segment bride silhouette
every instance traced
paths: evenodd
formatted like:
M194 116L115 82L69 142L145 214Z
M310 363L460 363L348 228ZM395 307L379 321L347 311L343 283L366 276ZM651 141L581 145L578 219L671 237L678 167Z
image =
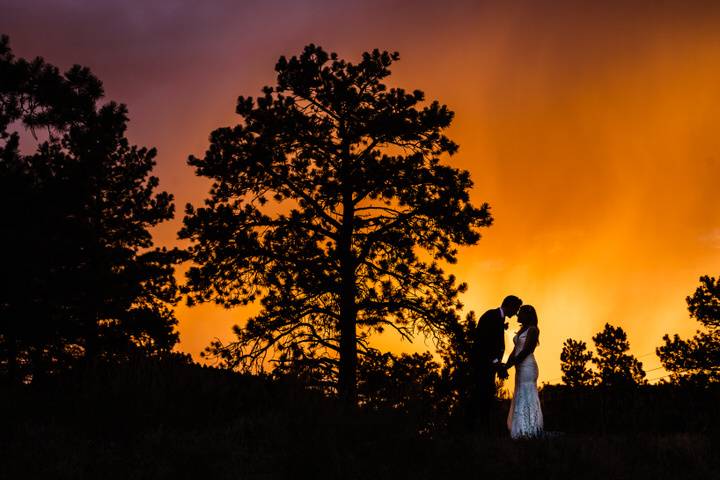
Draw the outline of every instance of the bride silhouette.
M530 305L524 305L519 309L517 319L522 326L513 339L515 346L505 366L506 370L515 366L515 386L512 400L507 420L507 426L513 439L539 436L543 434L543 417L537 389L538 366L533 353L539 342L538 318L535 309Z

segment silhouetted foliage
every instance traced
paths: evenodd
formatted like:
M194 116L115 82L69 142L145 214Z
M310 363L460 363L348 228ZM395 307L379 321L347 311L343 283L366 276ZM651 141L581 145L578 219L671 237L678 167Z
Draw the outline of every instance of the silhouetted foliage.
M9 45L9 38L3 34L0 38L0 138L8 142L3 148L14 144L7 139L20 138L16 132L8 132L8 128L13 122L20 121L36 138L36 131L40 129L45 130L49 135L63 131L83 121L89 113L94 112L96 103L103 95L102 83L87 68L75 65L62 75L56 67L47 63L39 57L30 61L14 56Z
M603 330L592 337L595 347L595 353L588 350L585 342L569 338L564 343L560 358L561 362L562 380L569 388L580 388L601 385L605 387L623 387L647 383L644 379L646 375L640 362L632 355L628 353L630 347L625 331L620 327L615 327L606 323ZM588 368L588 361L595 365L595 369Z
M401 416L421 434L431 434L441 432L447 425L448 418L453 406L453 399L446 387L446 381L441 374L440 366L429 351L421 354L402 354L398 356L388 353L363 356L359 364L358 375L358 389L360 406L365 410L390 413Z
M564 342L560 358L561 362L562 380L564 384L570 387L591 386L594 382L594 374L588 366L588 362L592 361L593 353L587 350L587 344L582 341L577 341L570 338Z
M358 369L358 399L361 410L397 418L393 422L402 423L409 429L426 435L436 433L447 427L448 419L455 407L456 397L450 388L445 372L430 352L419 354L396 354L371 350L359 358ZM334 378L328 375L315 357L296 346L291 346L273 361L274 366L268 378L294 385L299 388L318 391L330 397L334 391Z
M644 383L646 376L641 363L632 355L627 353L630 347L625 331L620 327L615 327L607 323L604 329L593 337L597 354L591 360L597 368L597 380L600 385L614 387L634 385Z
M704 276L700 278L700 283L693 295L686 298L691 318L695 319L703 325L704 331L698 330L695 336L687 340L681 339L677 333L672 338L666 334L663 338L665 344L657 348L656 352L666 370L670 372L670 382L703 384L720 382L720 281L714 277Z
M447 379L454 406L458 408L466 408L463 402L469 395L477 381L471 360L473 349L472 339L477 327L476 313L472 311L467 314L464 322L457 322L447 335L447 341L440 346L438 352L442 360L442 366L443 376Z
M331 395L334 390L335 385L332 377L328 375L328 370L324 368L325 360L318 357L315 351L307 350L298 345L291 345L276 358L272 360L273 367L270 373L271 378L282 381L290 382L304 389L319 391L326 395Z
M9 207L0 229L3 274L0 283L0 366L12 380L28 380L66 367L75 359L123 358L138 352L168 352L177 341L176 320L170 307L179 300L173 265L182 259L182 251L154 248L149 228L173 217L172 194L157 192L158 178L149 175L155 163L156 150L131 146L125 135L128 120L126 107L112 102L100 104L103 93L101 82L86 69L76 65L63 74L39 57L31 61L15 58L9 48L7 37L3 37L0 48L0 203ZM23 154L20 149L20 133L7 131L14 126L28 128L36 141L34 154ZM44 139L37 139L36 131L42 130Z
M456 262L456 245L472 245L480 239L478 229L492 223L487 204L476 209L469 201L470 173L440 163L440 156L456 153L458 146L443 134L454 114L436 101L426 105L422 91L409 92L383 84L399 54L376 51L365 53L358 64L349 63L310 44L301 55L276 62L277 86L264 88L260 98L239 97L236 110L242 123L213 131L205 158L189 157L198 174L214 180L209 197L201 209L188 205L180 236L195 241L190 250L197 265L188 271L189 303L212 301L229 307L260 300L262 311L235 330L238 340L230 344L214 343L207 351L231 367L258 368L293 345L300 346L336 379L340 395L350 404L355 404L357 356L369 352L368 335L390 327L409 339L418 332L437 337L457 322L458 295L467 287L444 273L437 261Z

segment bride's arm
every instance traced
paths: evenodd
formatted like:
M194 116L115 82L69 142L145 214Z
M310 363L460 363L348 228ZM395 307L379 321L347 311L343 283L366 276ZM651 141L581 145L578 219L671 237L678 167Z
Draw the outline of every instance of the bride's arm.
M514 356L515 352L515 348L513 348L510 353L506 362L504 365L508 368L509 368L510 361L513 356Z
M510 368L513 366L518 364L524 360L529 354L533 352L536 347L539 334L539 330L535 327L529 327L527 335L523 347L519 353L511 355L506 364L506 368Z

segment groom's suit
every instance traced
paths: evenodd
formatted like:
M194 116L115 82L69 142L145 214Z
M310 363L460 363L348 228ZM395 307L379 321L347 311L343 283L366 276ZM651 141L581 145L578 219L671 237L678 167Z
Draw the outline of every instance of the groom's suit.
M482 424L487 424L488 418L492 413L495 395L495 378L497 371L497 366L502 360L505 347L504 335L505 325L505 318L500 308L488 310L480 317L475 330L471 348L471 359L476 383L474 391L476 398L472 401L475 411L474 415Z

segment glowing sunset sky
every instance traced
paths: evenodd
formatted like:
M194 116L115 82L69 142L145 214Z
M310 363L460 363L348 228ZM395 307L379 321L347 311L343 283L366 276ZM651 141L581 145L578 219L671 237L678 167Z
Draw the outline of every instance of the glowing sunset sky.
M635 355L654 351L664 333L692 334L697 324L689 320L683 299L695 289L699 275L720 272L720 2L616 2L512 1L171 1L159 2L79 0L33 1L0 0L0 32L8 34L16 56L41 56L64 69L75 63L89 66L104 83L107 97L129 105L131 142L157 147L160 187L176 195L176 219L155 230L159 245L183 245L176 239L185 203L200 204L210 184L185 164L188 154L203 155L211 129L235 123L234 106L238 95L257 95L263 85L274 85L274 65L279 55L294 55L311 41L353 62L372 47L401 52L401 60L394 66L391 85L424 90L428 99L438 99L457 113L449 134L461 147L452 164L470 170L475 183L473 201L490 203L495 222L477 246L463 250L452 271L471 286L464 298L467 308L481 312L497 306L504 295L512 292L538 308L542 342L537 352L541 381L558 379L560 346L567 336L586 341L608 321L627 330ZM194 308L179 307L181 349L196 355L215 337L231 339L230 325L240 322L248 313L206 305ZM428 345L403 343L388 336L380 344L396 351L426 350ZM660 364L656 356L641 357L648 370Z

